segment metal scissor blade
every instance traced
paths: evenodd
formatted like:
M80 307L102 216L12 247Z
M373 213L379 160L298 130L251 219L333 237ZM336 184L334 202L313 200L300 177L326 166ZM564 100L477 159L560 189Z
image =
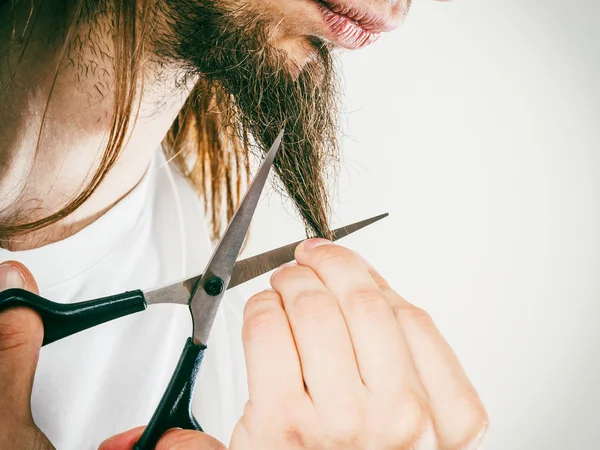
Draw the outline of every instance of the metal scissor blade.
M295 242L261 254L239 261L235 266L234 272L227 288L231 288L264 274L288 262L294 260L295 254L295 249L303 240ZM386 213L377 216L336 229L332 232L334 242L378 221L390 215Z
M294 259L294 250L302 240L281 247L237 262L227 289L229 289L262 275ZM164 303L183 304L188 304L192 291L203 275L198 275L188 279L162 288L149 291L144 293L148 304L160 304ZM336 229L332 232L334 242L388 216L386 213Z
M194 344L206 344L223 295L228 286L241 248L277 152L281 144L284 130L281 130L254 178L237 210L215 250L202 276L194 288L190 306L194 324L193 339Z

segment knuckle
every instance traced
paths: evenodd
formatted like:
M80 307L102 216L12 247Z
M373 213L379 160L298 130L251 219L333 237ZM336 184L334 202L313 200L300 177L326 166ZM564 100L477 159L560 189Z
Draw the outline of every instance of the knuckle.
M246 303L244 309L244 317L249 316L253 314L258 311L262 310L270 304L276 304L280 303L280 296L276 291L268 290L256 294L251 297Z
M364 289L350 292L344 302L346 306L352 309L359 310L363 313L377 313L383 310L389 310L389 305L381 292L371 289Z
M309 439L309 431L312 427L308 424L304 409L297 404L299 403L289 398L287 401L282 401L278 406L278 416L272 424L276 430L281 430L276 433L283 439L284 448L296 448L300 449L309 448L308 442L313 439Z
M295 429L293 428L301 429L305 428L304 409L296 398L290 396L279 401L278 407L280 424L285 428L290 429Z
M429 419L428 409L424 405L422 401L420 401L416 395L411 395L405 399L400 409L400 415L402 419L407 425L407 431L409 431L409 435L420 435L423 429L428 425Z
M318 262L325 263L342 264L346 264L357 259L356 255L350 250L338 245L332 244L321 246L313 250L314 259Z
M292 314L301 321L321 324L326 322L337 314L338 307L336 303L332 301L332 295L324 291L316 290L306 290L298 293L290 302Z
M303 449L307 448L307 440L304 432L300 426L294 424L290 424L283 429L282 436L284 442L285 448L299 449Z
M382 291L389 291L393 292L393 291L389 283L375 268L371 267L368 268L368 269L371 276L378 286Z
M308 276L316 276L313 271L309 268L304 266L294 265L289 265L287 266L283 266L272 275L270 281L273 286L278 285L289 283L299 279L300 278Z
M165 434L160 440L157 445L157 450L173 450L189 448L193 448L194 445L206 444L204 441L202 436L198 432L187 430L172 429Z
M411 449L432 427L432 421L427 406L414 394L409 394L399 401L394 413L382 418L379 414L373 429L378 430L379 436L387 436L384 440L386 448L390 445L393 449L396 446L409 446Z
M245 323L244 328L246 338L251 339L261 338L261 337L272 334L278 328L275 320L275 316L272 311L266 310L256 313L248 317Z
M32 342L41 343L43 339L43 328L39 319L35 317L35 312L25 309L19 308L6 311L0 315L0 351L5 351L20 347Z
M264 430L263 439L270 442L274 446L271 448L287 448L300 449L311 448L308 442L313 440L314 427L307 420L310 415L302 402L292 396L287 396L280 399L276 404L276 414L273 414L273 407L255 406L251 400L247 401L244 408L244 412L238 424L249 430ZM265 429L265 423L269 424Z
M462 405L457 405L457 414L455 415L456 421L453 425L453 429L456 434L451 443L451 448L463 448L467 447L474 448L472 444L482 440L489 425L489 419L488 414L475 391L472 388L462 395Z
M18 324L0 323L0 351L5 351L13 349L25 345L28 341L29 336Z
M448 447L441 447L439 444L439 440L437 436L436 431L432 422L428 426L424 427L420 434L414 440L411 444L411 449L418 450L423 450L447 448ZM457 448L452 450L458 450ZM466 450L465 448L460 450Z
M264 302L254 300L251 306L246 305L243 329L244 338L253 339L264 337L263 336L272 334L280 328L281 323L279 311L277 307Z
M408 313L412 321L416 322L419 326L429 329L436 328L435 322L431 316L428 312L418 307L412 305L408 307Z
M365 418L358 406L354 408L346 408L338 413L330 416L328 426L328 440L336 444L336 445L354 443L359 441L365 430Z

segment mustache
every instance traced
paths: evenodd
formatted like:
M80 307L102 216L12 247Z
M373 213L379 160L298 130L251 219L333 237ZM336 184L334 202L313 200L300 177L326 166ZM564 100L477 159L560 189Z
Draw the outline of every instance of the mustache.
M269 41L269 24L266 18L240 10L230 11L218 7L213 1L176 0L176 18L168 23L170 28L166 34L171 40L163 41L158 47L163 56L177 60L188 74L200 78L206 89L214 94L216 108L223 128L243 142L246 148L257 154L266 152L282 128L286 130L274 167L278 180L275 185L276 189L286 194L303 220L308 235L331 238L329 223L331 212L330 196L331 180L336 178L339 161L339 145L337 141L339 84L332 55L326 44L316 39L309 39L308 43L313 50L315 56L302 67L295 67L285 52L272 46Z

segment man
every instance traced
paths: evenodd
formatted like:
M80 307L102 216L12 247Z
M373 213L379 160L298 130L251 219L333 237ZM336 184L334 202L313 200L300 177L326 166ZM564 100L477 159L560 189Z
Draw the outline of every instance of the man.
M211 253L209 237L216 238L235 208L248 174L247 151L263 152L283 126L287 130L276 168L281 188L287 192L312 235L328 237L328 180L337 159L337 85L331 53L336 47L359 49L397 26L408 11L409 1L297 0L35 0L31 2L0 0L0 159L3 169L0 175L0 288L21 287L36 291L56 301L72 302L129 289L157 287L196 273ZM198 383L194 412L208 434L172 430L165 435L158 448L223 448L219 440L233 449L347 448L476 448L486 427L486 412L452 352L425 313L400 298L367 262L348 250L318 238L307 241L297 249L296 264L283 267L271 277L272 290L256 295L245 304L233 291L228 294L216 321ZM98 327L44 348L35 367L42 333L36 314L20 309L0 314L0 448L93 448L113 434L147 422L164 389L190 327L187 310L166 305ZM130 448L142 431L135 429L103 443L103 450ZM206 215L212 222L210 235L202 232ZM204 200L204 209L199 206L198 192Z

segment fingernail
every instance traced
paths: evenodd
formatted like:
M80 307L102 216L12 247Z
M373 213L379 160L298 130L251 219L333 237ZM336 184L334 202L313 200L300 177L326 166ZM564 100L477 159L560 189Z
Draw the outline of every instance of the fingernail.
M327 240L325 239L317 238L313 238L305 241L301 243L298 247L298 251L304 252L308 251L313 250L313 249L323 245L332 244L332 241Z
M9 263L2 263L0 266L0 291L13 288L17 288L24 289L26 281L21 272L21 271L11 264Z

